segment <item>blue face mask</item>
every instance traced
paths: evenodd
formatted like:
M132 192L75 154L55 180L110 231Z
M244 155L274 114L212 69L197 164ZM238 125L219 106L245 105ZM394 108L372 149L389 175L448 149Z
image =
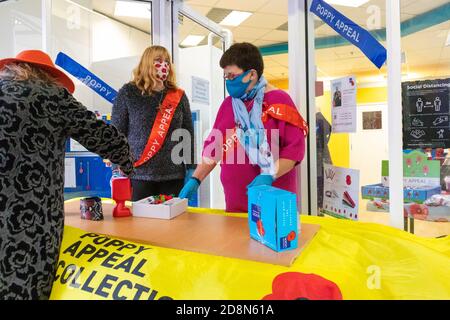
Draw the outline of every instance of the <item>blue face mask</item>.
M241 98L244 101L248 101L254 99L258 91L258 84L260 80L258 80L258 81L252 89L248 92L244 94Z
M250 83L250 80L246 82L242 82L242 79L249 74L251 70L248 70L239 76L235 78L232 80L226 80L226 84L227 90L230 96L234 98L240 98L244 96L248 87Z

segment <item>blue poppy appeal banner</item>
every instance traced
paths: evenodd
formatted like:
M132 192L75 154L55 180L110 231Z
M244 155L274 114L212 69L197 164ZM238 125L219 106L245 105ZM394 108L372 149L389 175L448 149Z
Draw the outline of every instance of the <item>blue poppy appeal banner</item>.
M108 101L113 103L117 95L117 91L108 85L102 80L88 70L87 69L64 53L60 52L57 56L55 64L59 66L82 82L87 86L93 90L98 94Z
M385 62L387 57L387 53L385 48L367 31L343 15L327 3L322 0L314 0L311 6L310 11L320 18L339 34L361 50L378 68L381 68Z

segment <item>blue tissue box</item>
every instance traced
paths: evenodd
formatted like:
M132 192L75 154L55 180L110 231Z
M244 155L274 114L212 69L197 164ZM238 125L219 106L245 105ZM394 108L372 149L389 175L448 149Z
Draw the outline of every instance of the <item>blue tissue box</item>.
M251 237L272 249L278 252L296 249L298 246L298 237L300 233L300 219L297 212L297 196L293 193L270 186L256 186L248 189L248 220Z

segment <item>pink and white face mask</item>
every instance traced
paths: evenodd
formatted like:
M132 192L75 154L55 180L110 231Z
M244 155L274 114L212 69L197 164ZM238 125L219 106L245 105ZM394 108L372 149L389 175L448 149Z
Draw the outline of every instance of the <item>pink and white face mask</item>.
M163 81L167 80L169 74L170 66L168 62L163 60L164 59L159 59L154 61L154 66L156 70L156 75L158 79Z

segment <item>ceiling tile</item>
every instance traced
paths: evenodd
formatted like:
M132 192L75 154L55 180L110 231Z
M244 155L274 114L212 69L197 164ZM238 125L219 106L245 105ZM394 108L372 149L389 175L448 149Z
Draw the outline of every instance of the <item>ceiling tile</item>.
M408 6L418 1L419 0L401 0L400 3L401 8L403 9L403 8Z
M260 27L264 28L275 29L287 21L288 17L286 16L277 15L269 14L255 13L247 19L241 24L241 26L252 27Z
M191 8L195 11L202 15L206 16L208 12L213 8L209 6L194 5L190 5Z
M266 4L270 0L220 0L213 6L215 7L228 9L242 11L246 11L255 12Z
M279 54L275 55L272 55L270 61L268 61L268 66L273 67L283 67L286 69L288 69L289 63L289 58L288 54Z
M223 21L223 20L233 11L229 9L217 8L211 8L209 12L205 16L216 23L219 23Z
M288 0L271 0L273 1L268 1L267 4L262 7L258 10L259 13L263 13L274 14L283 15L287 16L288 12Z
M265 34L262 38L265 40L267 40L277 42L287 42L288 40L288 33L287 31L273 30Z
M253 39L255 40L260 38L265 35L271 31L271 29L261 28L256 28L240 26L238 27L233 29L233 36L236 38L242 38ZM267 40L271 40L269 39L264 39Z
M186 0L185 2L189 5L198 5L211 7L215 7L218 0Z
M262 38L258 39L258 40L251 42L255 45L259 47L267 46L269 45L276 44L277 42L265 40L264 38L260 39Z
M288 31L288 22L287 22L283 24L277 28L275 29L277 30L284 31Z
M333 36L338 35L336 31L331 28L331 27L326 24L324 24L315 29L315 35L316 37L321 36Z
M431 10L448 3L448 0L435 0L431 1L416 1L411 4L401 8L403 14L404 13L415 15L421 14Z
M265 68L278 67L280 66L280 63L272 58L272 56L270 57L264 56L266 57L263 57Z

